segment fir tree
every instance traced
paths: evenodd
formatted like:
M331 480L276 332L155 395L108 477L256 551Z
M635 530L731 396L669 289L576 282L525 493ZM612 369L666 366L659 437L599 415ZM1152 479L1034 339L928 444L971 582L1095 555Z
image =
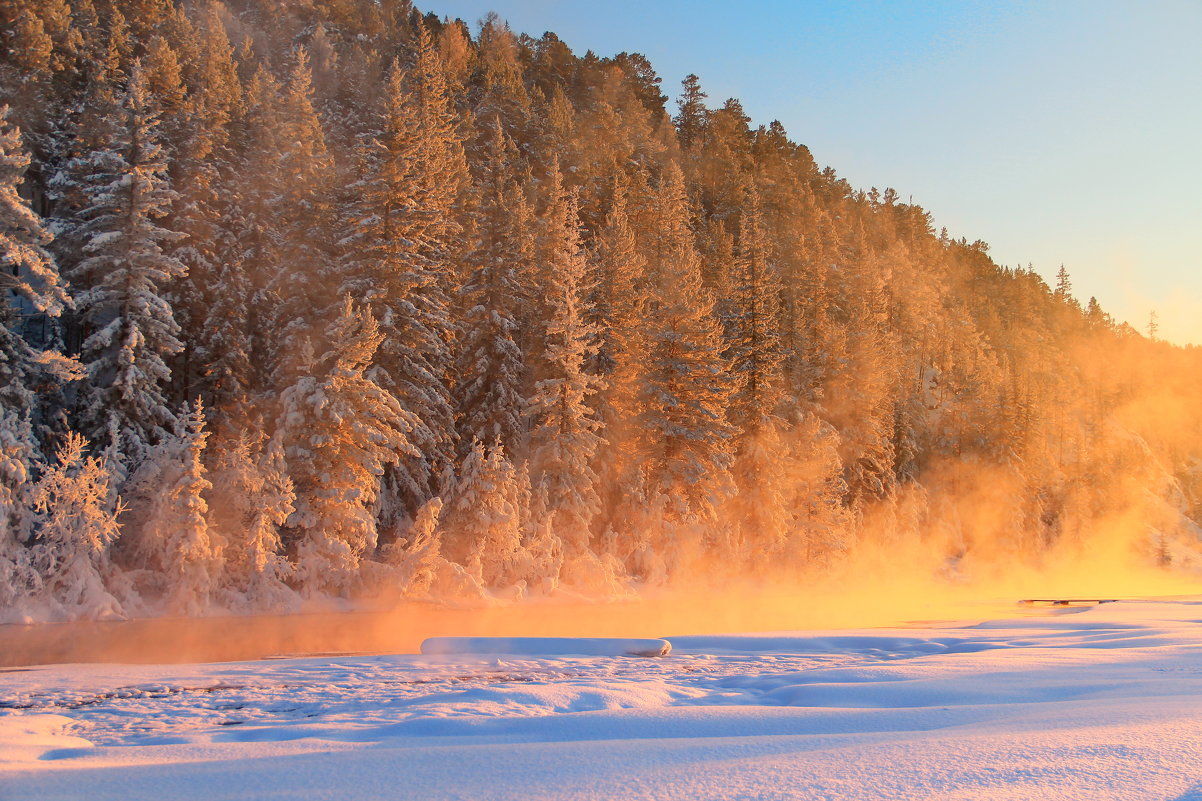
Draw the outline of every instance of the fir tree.
M207 610L219 575L222 544L210 530L208 522L209 506L204 497L212 487L202 460L209 436L202 402L198 400L194 406L186 404L176 423L173 435L161 444L131 484L138 486L141 473L150 472L159 491L141 534L143 552L150 552L158 573L166 580L166 607L178 614L195 615Z
M487 448L476 438L463 462L447 515L446 529L451 556L460 560L470 575L487 587L519 593L524 591L531 568L531 558L524 546L520 479L517 471L498 442Z
M232 442L217 441L210 479L212 486L208 493L209 527L224 543L220 592L226 606L256 609L282 609L291 606L294 596L287 584L293 568L281 551L280 530L294 510L295 493L278 444L270 444L242 430Z
M338 310L329 289L319 279L333 252L333 213L330 205L334 163L328 151L322 123L313 105L312 75L306 50L298 47L293 53L293 64L288 79L276 98L272 80L261 78L265 101L260 104L259 132L265 136L268 154L273 158L266 175L270 194L264 199L269 212L262 233L266 241L259 243L266 252L266 287L273 302L263 311L274 331L270 348L271 382L277 392L291 385L302 373L295 359L301 339L319 333L327 315Z
M704 103L707 96L701 88L698 76L690 73L682 82L682 89L678 102L679 111L675 121L677 133L681 143L687 149L699 145L705 132L709 113Z
M784 357L780 342L779 317L780 286L757 191L748 186L740 218L738 249L733 271L731 309L728 321L728 346L726 354L735 385L729 408L729 420L740 430L735 449L733 471L738 489L736 527L732 527L731 535L743 541L731 544L737 552L749 548L761 555L778 551L785 535L788 500L784 494L784 477L781 471L779 427L784 423L777 413L784 396L781 369Z
M40 588L40 578L33 564L33 553L26 544L32 532L33 514L30 493L36 458L30 422L10 409L0 408L0 608L17 611L34 596Z

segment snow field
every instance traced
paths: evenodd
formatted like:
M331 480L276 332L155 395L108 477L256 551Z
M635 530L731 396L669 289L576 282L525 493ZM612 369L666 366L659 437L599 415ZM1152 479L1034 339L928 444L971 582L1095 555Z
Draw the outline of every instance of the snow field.
M1202 801L1202 602L1184 601L1018 612L1019 618L956 627L669 637L673 653L660 659L528 654L325 657L179 666L68 665L0 672L0 801L55 799L461 799L965 799L1062 799Z

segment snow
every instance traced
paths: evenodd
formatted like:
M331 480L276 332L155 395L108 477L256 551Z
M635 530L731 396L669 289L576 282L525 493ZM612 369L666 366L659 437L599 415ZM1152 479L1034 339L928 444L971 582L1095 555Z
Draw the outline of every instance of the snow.
M424 640L420 649L422 654L431 655L475 654L547 656L624 656L661 657L671 653L671 643L663 639L647 639L552 637L436 637Z
M566 655L543 644L509 654L347 655L194 665L58 665L0 672L0 799L205 799L497 799L839 799L903 801L907 799L1061 799L1202 801L1202 600L1124 601L1092 607L1016 609L1010 618L898 628L670 637L672 654L659 659Z

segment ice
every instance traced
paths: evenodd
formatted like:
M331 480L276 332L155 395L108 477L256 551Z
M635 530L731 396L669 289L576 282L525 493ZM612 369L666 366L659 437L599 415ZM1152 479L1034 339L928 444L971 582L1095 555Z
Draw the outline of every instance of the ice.
M1024 610L1007 619L925 628L672 636L673 652L656 660L586 654L588 640L534 641L476 654L463 647L422 655L345 655L197 665L63 665L0 673L0 798L4 801L179 799L440 800L816 799L858 801L1088 799L1099 801L1202 801L1202 603L1191 601L1121 602L1064 614Z
M566 637L436 637L427 639L421 645L421 653L428 655L471 654L497 654L543 656L625 656L660 657L668 655L672 648L671 643L663 639L580 638Z

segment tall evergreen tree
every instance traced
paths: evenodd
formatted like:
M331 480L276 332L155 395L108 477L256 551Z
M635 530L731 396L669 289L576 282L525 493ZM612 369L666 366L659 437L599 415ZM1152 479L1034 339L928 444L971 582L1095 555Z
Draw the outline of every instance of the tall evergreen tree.
M410 516L439 490L438 479L452 463L454 435L453 412L448 386L453 332L449 317L448 291L451 281L449 243L459 228L450 217L466 167L454 125L441 67L424 26L419 29L415 67L405 71L397 60L390 71L381 131L368 153L368 171L358 186L358 197L347 237L342 240L341 291L366 302L379 317L384 338L372 374L375 381L391 392L414 415L415 429L410 438L421 455L403 459L394 473L397 493Z
M777 551L784 540L789 499L785 498L779 430L784 421L778 416L784 395L782 367L784 357L780 340L780 305L781 288L769 242L758 192L752 184L746 188L739 223L739 242L733 271L731 309L728 325L728 346L726 355L735 384L728 417L739 430L734 457L734 473L738 492L736 521L739 527L731 534L742 541L734 544L738 550L752 549L760 555Z
M601 508L593 459L602 442L597 432L598 422L589 403L599 381L585 371L585 363L593 347L594 330L586 323L581 294L587 268L580 241L577 205L574 197L561 187L547 211L547 222L552 238L546 274L550 277L546 300L551 310L545 325L545 345L538 379L527 407L532 419L530 464L534 523L544 525L558 541L570 579L578 582L590 578L571 574L583 570L590 547L590 524Z
M702 285L682 173L676 165L670 164L656 193L650 215L652 227L647 257L652 293L645 318L642 339L645 352L638 390L638 426L637 461L647 497L654 503L657 495L667 498L666 521L678 527L669 534L673 538L698 536L686 526L708 527L714 521L717 503L729 492L730 439L733 431L725 419L732 385L722 353L721 331L713 312L713 300ZM703 543L676 541L663 546L677 552L673 558L688 550L699 550ZM712 529L705 536L714 537Z
M182 264L163 249L181 235L159 225L176 196L167 179L166 164L158 138L157 115L140 66L135 64L123 103L124 125L109 149L100 154L86 190L89 205L82 213L86 238L82 260L68 273L79 289L76 299L80 319L89 333L82 346L82 359L88 370L90 391L83 393L78 415L83 430L95 445L117 448L131 467L169 428L174 418L163 394L170 373L163 358L180 350L179 328L163 295L164 288L186 272Z
M327 148L321 120L314 107L311 69L306 49L297 47L292 54L292 69L278 96L273 98L269 80L261 80L266 96L261 111L260 131L268 137L268 155L274 159L266 171L270 194L265 200L270 212L265 229L268 264L267 288L271 295L271 305L264 310L274 330L270 359L273 387L278 392L291 385L301 373L302 366L296 361L301 340L319 335L327 315L337 312L336 294L320 280L333 251L333 216L331 194L334 162Z
M0 107L0 290L4 294L0 304L0 405L19 414L29 413L33 405L31 386L34 382L32 373L50 357L40 354L17 330L22 316L35 314L55 317L72 304L54 259L46 248L53 238L18 190L31 159L22 148L20 130L7 123L8 107Z
M473 214L474 245L465 258L472 273L463 288L460 304L464 311L464 331L458 354L458 403L461 443L469 446L474 439L490 443L497 441L509 454L521 450L523 438L523 389L526 378L525 356L518 344L519 319L528 294L522 280L532 258L532 213L522 189L512 177L515 148L496 121L488 156L476 184Z
M159 491L141 531L142 550L149 555L158 572L166 581L165 599L167 608L178 614L197 615L209 609L220 573L222 544L208 524L209 507L205 496L212 487L203 459L209 437L202 402L198 400L194 406L186 403L170 437L161 444L131 481L134 486L151 481Z

